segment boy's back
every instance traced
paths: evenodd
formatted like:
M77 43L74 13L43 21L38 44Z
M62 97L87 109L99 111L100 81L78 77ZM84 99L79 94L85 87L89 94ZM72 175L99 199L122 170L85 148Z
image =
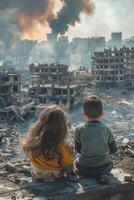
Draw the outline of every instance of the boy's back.
M78 163L82 166L86 166L90 167L95 166L93 167L101 166L106 164L111 163L111 161L109 157L109 151L110 153L109 145L115 142L112 134L110 129L102 123L98 121L91 121L93 122L88 122L84 124L79 126L76 128L75 139L75 144L77 152L81 154L80 155L78 159Z
M88 122L76 128L75 137L75 144L76 152L79 153L76 160L76 168L78 169L79 173L93 176L94 177L101 177L101 181L105 181L106 176L104 176L109 174L113 166L112 162L109 157L109 154L114 153L118 150L117 149L116 143L110 129L107 126L100 122L101 119L103 115L103 106L101 100L96 96L90 96L84 99L83 108L83 115L84 119Z

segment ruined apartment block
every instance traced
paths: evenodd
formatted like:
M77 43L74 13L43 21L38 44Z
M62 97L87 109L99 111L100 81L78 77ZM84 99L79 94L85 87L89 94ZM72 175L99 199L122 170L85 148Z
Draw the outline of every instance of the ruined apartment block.
M30 81L31 85L46 84L63 84L63 85L70 81L72 82L73 78L73 74L72 73L68 71L68 67L67 65L55 64L42 64L36 65L32 64L29 66L30 74Z
M37 99L38 99L40 103L45 103L54 102L58 104L62 103L66 104L68 103L72 105L73 105L78 101L79 95L79 85L74 83L74 76L73 72L69 72L68 67L67 65L57 64L42 64L36 65L32 64L29 66L30 74L30 79L29 94L32 98Z
M127 78L126 87L130 89L133 88L134 88L134 48L132 48L128 50L124 53L125 55L127 70L127 75L126 80Z
M96 86L103 87L107 87L112 88L110 87L117 88L115 87L128 88L132 88L134 85L134 48L129 49L124 47L125 48L118 49L114 48L114 50L108 49L106 49L102 52L95 52L92 56L92 73L93 79L96 84Z
M9 70L1 69L0 72L0 107L2 108L10 106L16 95L16 94L20 93L21 82L21 78L19 74L18 74L13 70Z

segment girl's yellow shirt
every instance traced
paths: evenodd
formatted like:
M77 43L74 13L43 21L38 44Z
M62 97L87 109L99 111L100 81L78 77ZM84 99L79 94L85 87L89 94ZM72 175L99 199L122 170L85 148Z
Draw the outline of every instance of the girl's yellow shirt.
M70 147L66 144L61 144L60 147L60 155L57 159L55 158L51 160L46 160L44 156L42 154L38 154L32 153L31 164L36 167L46 170L60 170L67 166L73 165L73 161L74 161L73 157L73 153L71 151Z

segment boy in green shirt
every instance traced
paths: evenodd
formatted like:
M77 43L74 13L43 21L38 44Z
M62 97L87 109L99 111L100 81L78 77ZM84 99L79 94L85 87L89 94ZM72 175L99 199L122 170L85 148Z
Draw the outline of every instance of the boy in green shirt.
M113 167L113 164L109 157L109 155L115 153L117 150L117 146L113 135L109 127L105 125L100 121L103 115L103 106L101 100L96 96L90 96L84 99L83 110L84 111L83 116L86 121L87 122L81 125L80 125L76 128L75 135L75 148L78 155L76 159L76 167L79 173L88 176L99 179L102 183L106 183L109 182L109 175Z

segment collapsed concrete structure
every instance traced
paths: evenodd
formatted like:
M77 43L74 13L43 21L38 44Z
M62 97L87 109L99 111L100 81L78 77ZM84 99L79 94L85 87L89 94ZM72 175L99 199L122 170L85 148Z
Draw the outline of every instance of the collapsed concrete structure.
M89 177L84 177L80 175L77 175L77 181L73 182L68 181L65 176L58 180L54 182L46 182L36 179L32 178L29 172L24 169L29 168L29 163L25 159L21 158L17 159L12 157L12 151L8 149L0 149L1 161L0 166L0 199L29 200L61 200L124 200L128 199L129 200L133 200L134 194L134 169L130 170L132 168L134 160L134 143L130 142L126 144L120 144L119 149L117 155L112 158L115 167L110 175L110 180L109 184L105 185L99 184L97 180ZM17 135L12 134L13 139L15 138L13 136L17 137ZM11 142L15 140L10 140ZM129 167L126 166L129 165Z
M91 74L89 70L83 67L78 68L80 69L74 71L75 77L75 82L79 84L83 87L88 87L91 83L92 79Z
M120 99L116 99L114 94L111 96L96 91L96 94L99 93L104 103L104 107L109 104L108 108L105 113L107 121L111 121L113 125L111 127L116 137L115 137L118 144L118 151L116 155L112 155L111 158L114 163L114 168L110 177L110 183L107 185L99 185L95 179L85 178L84 179L81 175L76 183L70 182L65 179L52 183L44 182L40 182L35 180L24 170L29 164L25 159L18 145L22 129L23 129L22 124L20 129L16 126L10 126L0 127L0 199L22 199L26 200L29 199L39 200L44 199L51 200L49 199L58 200L77 200L118 200L127 200L125 199L133 200L134 194L134 151L134 142L132 142L132 136L130 135L134 133L133 124L133 104L134 102L132 97L132 104L129 95L129 102L127 102L121 98L122 100L120 103ZM73 140L74 134L73 130L69 130L72 135L72 142ZM125 137L130 136L131 142ZM77 118L78 113L75 113L75 118ZM111 113L108 117L107 112ZM40 111L45 108L41 107ZM23 133L27 131L27 127L26 129Z
M102 52L95 52L92 57L92 71L93 79L97 86L104 87L118 87L127 88L129 89L134 88L134 48L129 49L124 47L125 48L118 49L114 48L114 50L110 49L106 49Z
M48 103L53 102L53 103L69 105L69 107L74 106L80 101L80 89L79 84L75 84L73 72L70 72L67 65L57 64L41 64L37 65L31 64L30 67L30 79L29 94L31 98L36 99L41 103Z
M7 106L11 105L13 98L16 94L20 93L21 81L20 75L13 70L7 70L1 69L0 72L0 107Z
M10 106L15 103L17 96L20 92L21 86L21 78L19 74L12 69L13 70L9 70L1 69L0 72L0 118L1 120L5 118L9 118L9 116L12 112L12 110Z

